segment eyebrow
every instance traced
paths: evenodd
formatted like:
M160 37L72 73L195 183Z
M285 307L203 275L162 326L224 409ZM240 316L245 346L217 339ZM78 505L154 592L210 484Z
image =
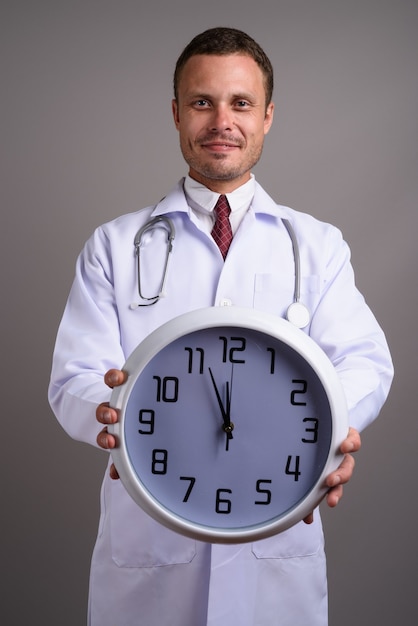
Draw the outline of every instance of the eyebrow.
M196 100L207 100L211 101L214 100L214 95L202 92L196 92L185 93L185 99ZM239 92L234 94L229 98L233 101L240 100L245 100L253 103L257 101L257 98L252 93L248 92Z

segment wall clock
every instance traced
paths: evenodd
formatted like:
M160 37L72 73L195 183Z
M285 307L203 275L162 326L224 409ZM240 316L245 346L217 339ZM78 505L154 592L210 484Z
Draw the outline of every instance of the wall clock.
M231 306L200 309L174 318L150 334L134 351L123 367L129 376L125 384L112 390L111 405L119 410L119 422L107 429L117 437L117 446L112 452L113 460L128 494L152 517L171 529L202 541L232 543L253 541L271 536L292 526L312 511L326 494L325 479L342 461L339 446L348 433L348 418L344 393L334 368L327 356L310 337L287 321L265 312Z

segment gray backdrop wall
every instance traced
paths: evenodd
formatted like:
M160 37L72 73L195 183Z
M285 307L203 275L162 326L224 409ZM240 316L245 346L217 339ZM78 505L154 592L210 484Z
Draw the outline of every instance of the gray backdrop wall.
M118 1L5 0L1 4L1 139L2 405L2 622L8 626L27 624L71 626L85 624L89 562L98 520L98 495L106 454L70 439L59 427L47 403L46 395L54 338L72 279L76 256L95 225L159 199L185 171L170 113L171 77L176 57L192 36L209 27L225 24L246 30L264 46L276 69L276 118L256 175L275 199L340 226L351 247L358 283L387 334L397 370L391 395L378 421L365 432L355 476L337 510L324 512L329 564L331 626L412 625L418 623L416 595L418 431L416 411L417 365L417 254L418 212L417 129L418 7L416 0L271 0L195 3L190 0Z

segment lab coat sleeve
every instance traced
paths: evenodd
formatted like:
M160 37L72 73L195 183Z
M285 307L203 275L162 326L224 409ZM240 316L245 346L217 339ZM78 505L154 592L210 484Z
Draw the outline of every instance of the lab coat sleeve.
M100 228L94 233L77 260L75 277L57 335L48 395L50 404L59 421L68 434L75 439L95 445L100 426L96 421L95 412L98 404L109 400L111 392L104 382L104 373L111 368L121 368L125 360L121 346L118 317L115 301L110 246L104 230Z
M321 297L312 319L310 334L326 353L333 363L344 388L348 406L350 425L361 431L377 417L388 395L393 376L393 366L385 336L376 319L355 284L354 272L350 259L350 250L338 229L332 227L328 232L326 261L321 283Z

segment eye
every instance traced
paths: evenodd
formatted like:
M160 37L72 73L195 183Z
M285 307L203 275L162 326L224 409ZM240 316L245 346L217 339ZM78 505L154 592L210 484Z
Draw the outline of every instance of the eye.
M194 106L197 108L205 108L209 106L209 104L208 100L204 99L200 99L195 101Z
M249 107L249 103L245 100L238 100L236 103L237 108L245 108Z

